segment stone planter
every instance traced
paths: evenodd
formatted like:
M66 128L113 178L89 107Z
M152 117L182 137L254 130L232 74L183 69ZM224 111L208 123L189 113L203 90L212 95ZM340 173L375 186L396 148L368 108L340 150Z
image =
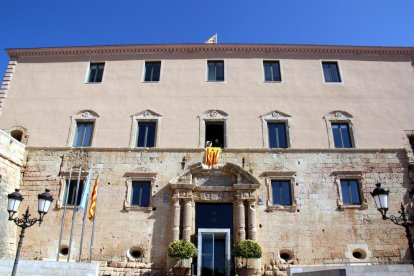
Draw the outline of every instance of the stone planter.
M255 269L253 268L248 268L242 267L244 268L237 268L237 275L240 276L250 276L254 275Z
M174 267L172 268L173 274L175 276L189 276L190 274L191 269L188 267Z

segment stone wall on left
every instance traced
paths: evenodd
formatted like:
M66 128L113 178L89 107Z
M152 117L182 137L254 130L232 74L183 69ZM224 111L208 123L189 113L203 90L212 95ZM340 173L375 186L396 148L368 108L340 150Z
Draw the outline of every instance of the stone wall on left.
M25 160L25 145L16 140L6 133L0 130L0 259L8 259L14 257L16 250L16 238L17 228L15 224L8 221L7 204L7 194L12 193L15 189L20 187L21 175Z

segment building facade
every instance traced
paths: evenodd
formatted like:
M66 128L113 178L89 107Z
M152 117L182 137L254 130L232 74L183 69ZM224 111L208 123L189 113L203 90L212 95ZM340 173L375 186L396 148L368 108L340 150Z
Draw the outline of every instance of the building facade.
M47 186L55 198L54 209L50 211L41 227L28 230L22 254L27 259L55 259L58 251L63 259L67 256L72 212L65 216L62 244L58 243L66 197L69 212L78 203L75 195L77 175L81 175L80 191L90 168L95 168L93 179L99 175L99 190L92 260L99 261L101 274L121 273L166 274L171 263L166 252L169 242L179 239L192 240L202 254L193 261L193 272L204 275L215 269L217 275L232 275L237 262L232 255L232 244L241 239L256 239L263 249L263 258L253 264L260 275L284 275L288 266L323 265L337 263L398 263L410 260L404 229L382 220L370 194L378 181L390 190L390 212L396 213L401 202L410 207L412 201L409 192L413 188L414 92L414 48L277 45L218 44L214 45L143 45L14 49L7 50L10 60L0 95L0 128L27 146L20 184L26 203L35 208L38 194ZM218 164L209 167L204 164L206 143L222 148ZM73 242L70 249L73 259L78 258L82 222L79 214L75 221ZM84 242L81 260L88 260L89 242ZM85 241L90 239L92 223L86 222ZM15 187L7 187L9 193Z

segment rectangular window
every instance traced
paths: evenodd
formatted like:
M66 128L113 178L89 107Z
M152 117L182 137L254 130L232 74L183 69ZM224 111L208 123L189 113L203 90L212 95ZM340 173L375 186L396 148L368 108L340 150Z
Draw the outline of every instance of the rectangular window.
M336 62L322 62L323 70L325 81L326 82L341 82L341 79L339 71L338 63Z
M346 205L360 205L361 203L360 193L359 188L358 182L357 180L345 179L341 179L340 181L341 185L343 204Z
M77 122L75 137L73 145L75 147L87 147L91 146L92 137L94 124L93 122Z
M223 148L224 146L224 122L206 122L205 126L206 126L205 138L205 142L206 144L209 140L211 142L213 147L219 147Z
M150 148L155 146L156 130L156 122L138 122L138 127L137 142L136 146L139 147L146 147Z
M334 143L336 148L353 148L352 144L349 126L347 123L331 123L334 141Z
M269 148L288 148L287 139L286 124L284 123L273 123L269 122L268 124L269 144Z
M291 184L290 180L273 180L271 181L272 185L272 193L273 205L288 205L286 206L292 205L292 204Z
M90 65L88 77L88 83L98 83L102 82L103 75L105 63L90 63Z
M208 68L208 81L224 81L224 61L209 61L207 62Z
M280 66L279 61L263 61L264 73L266 83L267 82L280 82L281 80Z
M132 190L130 204L132 206L148 207L150 202L150 198L151 182L149 181L133 181L131 186Z
M158 82L160 79L160 74L161 62L157 61L153 62L145 62L145 74L144 81L147 82Z
M75 204L76 193L77 185L77 180L67 180L66 183L64 193L63 201L63 203L66 198L66 205L69 206L74 206ZM79 185L79 191L77 196L76 205L77 206L79 205L81 200L83 189L83 180L80 180Z
M410 136L409 138L409 142L412 150L414 153L414 136Z

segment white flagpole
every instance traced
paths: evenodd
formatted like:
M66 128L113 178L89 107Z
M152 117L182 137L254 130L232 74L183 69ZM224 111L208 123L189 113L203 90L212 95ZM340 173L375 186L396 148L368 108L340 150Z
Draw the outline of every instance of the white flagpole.
M62 238L63 233L64 229L64 224L67 206L67 200L69 193L69 189L72 173L72 171L73 167L71 166L69 174L69 178L67 183L65 183L65 190L67 187L67 191L66 194L63 199L64 210L63 213L61 223L61 228L60 232L58 245L57 256L56 261L59 262L60 249Z
M100 187L99 183L98 181L98 184L96 194L95 207L93 220L92 231L90 245L89 259L89 263L91 262L92 256L93 243L94 239L95 229L95 224L97 211L98 195ZM99 172L97 178L99 182L99 178L99 177L102 170L102 166Z
M79 171L77 182L77 186L74 201L74 205L72 219L70 236L68 252L67 262L71 261L70 260L71 250L73 234L73 227L75 220L76 214L76 210L77 200L79 188L80 180L81 176L82 166L80 166ZM73 193L72 194L73 196Z
M218 34L217 33L215 34L216 38L216 44L218 44Z
M86 199L81 198L83 199L81 200L85 200L84 205L84 212L82 222L82 227L80 243L79 251L78 262L81 262L82 250L83 240L84 236L85 220L86 215L87 211L88 202L89 198L89 188L93 171L92 167L89 172L87 182L85 186L84 184L84 189L83 193L86 193Z

